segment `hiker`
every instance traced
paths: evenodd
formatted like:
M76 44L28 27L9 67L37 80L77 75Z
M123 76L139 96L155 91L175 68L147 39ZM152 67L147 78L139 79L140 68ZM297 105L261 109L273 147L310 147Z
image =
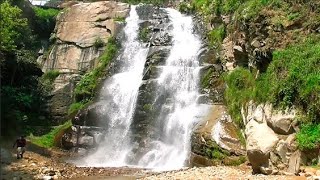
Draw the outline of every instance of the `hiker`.
M25 140L24 136L20 136L15 142L13 146L14 149L16 145L17 147L17 159L23 158L23 155L25 151L26 142L26 138Z

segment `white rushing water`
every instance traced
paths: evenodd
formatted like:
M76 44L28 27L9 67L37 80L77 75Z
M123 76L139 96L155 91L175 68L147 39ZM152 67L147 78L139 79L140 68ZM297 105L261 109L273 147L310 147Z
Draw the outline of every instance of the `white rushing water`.
M151 144L152 148L143 156L139 162L139 165L144 167L162 170L177 169L183 167L188 159L190 151L190 138L192 129L195 123L199 120L197 116L201 115L202 108L196 102L199 95L198 91L199 74L199 70L200 70L198 58L201 46L201 40L193 32L193 27L192 18L189 16L185 16L173 9L167 9L168 14L173 26L172 34L173 36L173 45L169 56L158 80L158 84L162 89L162 94L167 94L167 99L171 99L171 101L163 105L161 111L160 115L156 121L161 121L157 124L163 124L161 132L158 137L153 140ZM164 97L159 95L159 98Z
M82 159L75 164L82 166L105 166L114 167L126 165L126 156L131 151L130 126L136 103L139 87L142 81L144 65L148 51L137 39L138 37L138 24L139 18L135 9L136 7L132 6L129 17L126 20L126 25L124 29L126 39L123 44L124 50L118 60L122 62L119 72L106 80L101 91L100 96L99 104L101 104L100 114L105 115L108 121L108 129L103 142L99 146L96 152Z
M137 100L139 87L142 82L143 71L148 51L137 39L138 33L138 26L139 18L133 5L130 14L126 20L127 24L124 30L126 38L123 44L125 50L119 58L121 58L122 65L119 72L106 80L102 89L99 102L102 106L99 113L107 117L108 124L104 142L100 144L96 152L95 152L75 163L80 166L102 166L107 167L132 166L162 170L178 169L184 167L188 162L191 147L190 142L191 131L194 126L206 113L206 109L196 102L199 95L199 72L200 68L198 58L202 44L200 38L193 33L193 23L191 16L185 16L173 9L166 9L171 23L173 27L170 32L172 36L172 48L160 75L156 80L159 92L154 99L166 98L165 103L161 105L161 109L158 109L159 115L153 122L153 128L157 128L157 133L148 139L148 147L139 151L139 155L132 155L138 150L132 150L141 142L134 142L131 136L131 131L130 127ZM130 162L130 158L135 160Z

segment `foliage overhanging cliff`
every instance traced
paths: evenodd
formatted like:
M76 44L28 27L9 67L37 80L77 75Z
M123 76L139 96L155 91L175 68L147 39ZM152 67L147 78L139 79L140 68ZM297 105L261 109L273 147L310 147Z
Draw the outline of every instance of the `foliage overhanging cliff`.
M229 112L239 127L243 127L243 123L241 113L241 108L245 106L251 99L258 103L272 103L276 108L283 109L294 107L300 111L297 119L300 124L302 129L297 136L297 140L301 149L313 149L319 147L320 143L320 133L319 129L320 119L320 46L319 42L320 22L320 2L316 1L286 0L243 0L239 1L231 0L195 0L193 1L180 3L180 11L187 13L195 13L201 16L209 29L207 35L208 43L211 48L219 54L218 58L226 66L231 63L231 68L225 68L233 72L225 73L224 78L227 85L225 93L225 102L228 107ZM230 41L235 46L230 48L232 55L228 55L228 44Z

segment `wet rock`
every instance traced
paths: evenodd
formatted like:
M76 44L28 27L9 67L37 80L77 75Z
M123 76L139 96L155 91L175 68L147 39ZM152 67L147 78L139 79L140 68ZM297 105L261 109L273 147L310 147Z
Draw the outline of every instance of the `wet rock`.
M79 139L79 145L88 146L93 146L94 144L94 138L93 137L88 135L83 135L85 136L81 136Z

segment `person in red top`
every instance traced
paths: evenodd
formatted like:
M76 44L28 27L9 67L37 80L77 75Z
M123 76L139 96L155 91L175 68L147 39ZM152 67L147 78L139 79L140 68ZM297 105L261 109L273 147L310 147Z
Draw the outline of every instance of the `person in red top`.
M20 136L20 138L18 138L15 142L13 146L13 149L16 145L17 147L17 159L23 158L23 155L25 151L26 142L26 138L25 140L24 136Z

